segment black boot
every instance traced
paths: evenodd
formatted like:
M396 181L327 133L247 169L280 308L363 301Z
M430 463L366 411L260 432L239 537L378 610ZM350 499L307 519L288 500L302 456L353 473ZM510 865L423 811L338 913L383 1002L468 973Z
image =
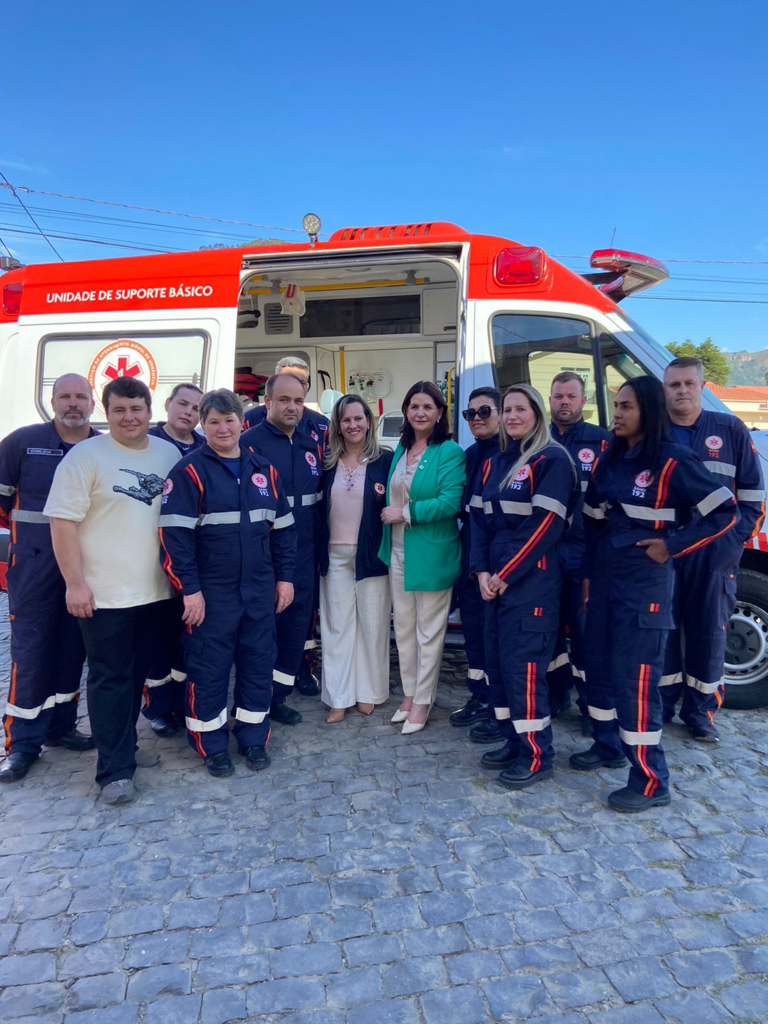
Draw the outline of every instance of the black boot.
M498 778L498 782L507 789L519 789L526 788L536 782L545 780L553 777L553 770L551 767L545 770L533 771L518 764L516 764L510 768L501 772Z
M270 708L270 717L271 721L287 725L296 725L302 721L302 717L300 713L287 705L287 703L282 703L278 704L273 704Z
M489 703L480 701L476 696L471 696L467 703L461 708L453 712L449 717L450 724L457 727L463 727L472 726L477 723L487 721L489 712Z
M228 752L223 751L219 753L208 757L205 760L208 771L213 777L226 777L234 774L235 769Z
M12 752L5 759L0 768L0 783L10 783L20 780L26 776L30 768L38 758L38 755L21 752Z
M48 747L61 747L68 750L79 752L94 749L95 743L92 737L79 732L76 728L69 733L56 737L50 737L46 739L44 745Z
M686 718L685 723L688 727L692 738L700 742L712 743L713 744L719 743L719 732L713 724L708 723L706 724L687 719Z
M317 696L320 692L320 684L317 678L312 672L305 675L300 674L297 678L295 685L295 689L303 696Z
M658 791L654 796L648 797L629 788L629 786L608 795L608 804L613 810L624 813L636 813L655 806L668 806L671 801L669 790Z
M166 736L175 735L178 731L179 723L174 713L161 716L151 720L151 726L155 734L159 736Z
M258 771L268 767L271 762L266 750L265 746L257 746L256 745L243 749L239 752L244 756L246 767L254 771Z
M487 719L471 727L469 731L469 737L472 742L480 744L491 744L499 742L504 739L494 717L488 717Z
M572 754L569 759L570 765L577 770L582 771L590 771L605 767L606 768L622 768L627 766L627 759L622 755L618 755L612 758L604 756L597 752L594 746L588 750Z
M510 767L515 764L518 754L517 745L508 740L503 747L490 751L483 755L480 762L481 767L493 770L500 770Z

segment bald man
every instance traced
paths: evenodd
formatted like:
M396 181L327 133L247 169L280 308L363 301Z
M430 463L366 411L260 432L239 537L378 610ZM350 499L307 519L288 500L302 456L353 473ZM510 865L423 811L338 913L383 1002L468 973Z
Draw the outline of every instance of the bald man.
M11 628L11 677L3 721L6 757L0 768L0 783L11 783L24 777L40 755L43 746L59 746L76 751L93 748L93 739L76 731L77 700L85 653L78 621L67 612L64 583L53 553L49 520L43 512L56 468L77 443L97 433L89 426L94 407L93 391L85 378L72 372L55 380L52 395L53 421L19 428L0 442L0 524L11 530L7 582Z

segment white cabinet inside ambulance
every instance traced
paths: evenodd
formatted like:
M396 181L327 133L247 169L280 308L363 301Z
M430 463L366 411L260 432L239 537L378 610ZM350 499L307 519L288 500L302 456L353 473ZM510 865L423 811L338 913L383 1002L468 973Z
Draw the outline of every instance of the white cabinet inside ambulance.
M527 381L546 394L554 374L575 370L587 383L586 419L609 427L614 393L625 379L647 372L660 378L671 355L625 315L618 304L624 297L667 278L663 264L635 253L607 250L593 253L591 273L580 276L537 249L497 237L470 233L448 222L344 228L325 241L25 267L0 275L0 437L17 427L49 418L52 381L68 370L86 375L98 397L107 381L126 374L143 380L153 392L155 416L161 418L164 401L176 383L192 380L202 388L236 387L244 401L256 401L258 384L284 354L299 354L312 368L308 405L328 411L336 392L358 392L368 401L382 442L393 448L397 440L402 397L414 380L433 379L445 392L462 445L472 440L459 411L473 387ZM762 532L742 554L737 609L729 628L726 701L732 708L768 705L768 535ZM705 392L706 407L725 409L711 393ZM768 455L765 438L755 437L762 459ZM93 425L104 428L103 411L98 404Z

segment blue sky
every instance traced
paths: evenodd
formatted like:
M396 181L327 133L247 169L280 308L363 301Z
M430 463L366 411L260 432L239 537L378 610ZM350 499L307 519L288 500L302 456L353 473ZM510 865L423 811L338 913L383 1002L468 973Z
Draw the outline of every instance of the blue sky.
M271 4L131 0L128 6L27 0L3 21L4 130L0 142L0 170L14 183L48 191L293 228L310 208L322 216L324 227L436 219L542 246L550 253L583 256L612 242L664 260L763 261L754 265L670 263L673 280L625 306L659 341L710 336L728 350L768 347L768 230L765 45L768 5L755 0L720 6L707 1L648 5L520 4L433 2L371 5L354 2ZM206 224L21 194L50 233L84 233L141 244L194 248L223 238L173 232ZM27 263L56 259L41 239L11 232L11 228L34 230L24 215L3 204L0 208L0 235ZM130 254L126 250L53 239L66 260ZM154 229L83 219L82 214L139 219L162 226ZM210 226L247 239L281 232ZM750 300L748 304L666 301L671 297ZM0 203L11 204L14 196L1 188Z

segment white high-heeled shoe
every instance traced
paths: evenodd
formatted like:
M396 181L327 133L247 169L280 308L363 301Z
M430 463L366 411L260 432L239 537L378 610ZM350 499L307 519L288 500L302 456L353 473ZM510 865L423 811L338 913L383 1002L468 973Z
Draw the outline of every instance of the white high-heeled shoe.
M398 723L405 722L410 711L403 711L399 709L393 714L390 720L393 723Z
M403 724L401 731L401 733L406 735L418 732L424 729L428 723L428 719L422 722L416 723L410 721L406 719Z

